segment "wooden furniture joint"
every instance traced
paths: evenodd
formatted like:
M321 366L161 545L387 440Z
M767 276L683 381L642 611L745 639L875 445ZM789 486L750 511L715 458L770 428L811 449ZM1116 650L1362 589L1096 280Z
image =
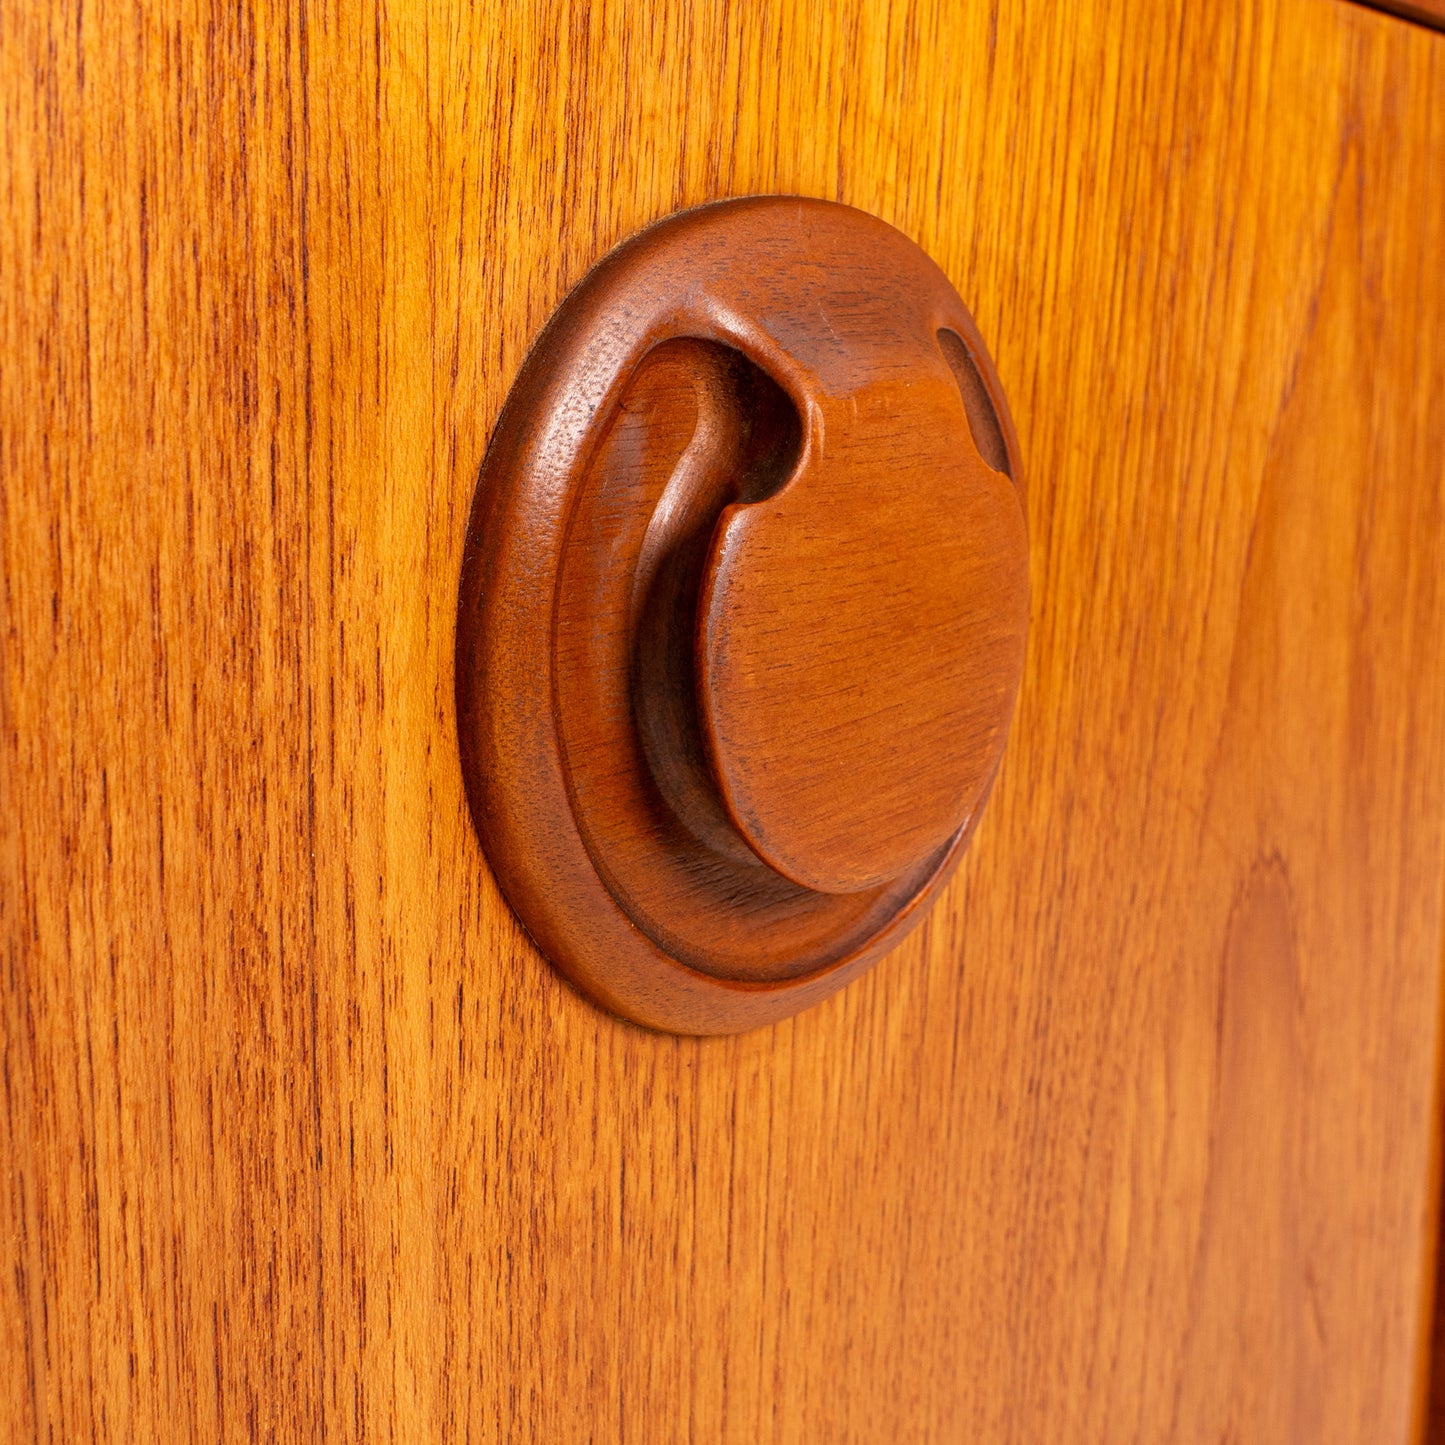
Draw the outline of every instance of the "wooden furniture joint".
M640 233L603 260L561 305L528 356L499 420L479 477L460 592L456 666L460 744L473 815L501 888L543 952L605 1008L652 1027L692 1033L733 1032L788 1015L843 986L916 924L960 857L998 769L1019 684L1028 614L1027 554L1017 441L997 374L968 311L945 276L915 244L880 220L839 204L774 196L723 202L675 215Z

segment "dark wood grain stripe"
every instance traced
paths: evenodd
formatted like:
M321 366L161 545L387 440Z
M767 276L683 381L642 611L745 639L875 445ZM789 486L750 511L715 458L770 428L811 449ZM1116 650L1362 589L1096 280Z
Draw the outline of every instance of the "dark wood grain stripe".
M1360 0L1368 6L1435 29L1445 31L1445 0Z

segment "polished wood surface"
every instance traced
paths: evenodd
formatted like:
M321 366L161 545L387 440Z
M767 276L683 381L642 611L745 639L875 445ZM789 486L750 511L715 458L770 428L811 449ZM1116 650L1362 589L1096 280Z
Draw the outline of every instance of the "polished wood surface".
M703 1035L755 1028L817 1003L857 976L917 926L962 855L996 775L1017 697L1028 617L1028 577L1017 443L998 375L965 305L939 268L902 233L859 210L814 198L735 198L675 213L617 247L568 296L533 347L495 428L477 484L458 604L457 686L460 751L478 832L501 889L546 955L604 1008L651 1027Z
M1445 52L1433 33L1329 0L988 6L736 7L178 9L173 23L98 1L0 9L0 679L0 1359L0 1434L9 1439L496 1439L1405 1441L1419 1405L1435 1156L1445 813L1445 412ZM453 724L453 630L467 510L485 444L530 340L572 284L619 239L680 205L765 189L841 198L898 225L966 291L1024 436L1034 609L1018 717L977 839L928 924L854 986L785 1024L730 1040L665 1039L606 1018L544 965L492 885L466 810Z

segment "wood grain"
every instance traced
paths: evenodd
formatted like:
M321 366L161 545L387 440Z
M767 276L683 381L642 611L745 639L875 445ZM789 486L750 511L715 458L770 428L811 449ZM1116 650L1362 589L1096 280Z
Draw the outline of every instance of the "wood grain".
M1054 6L707 5L191 7L94 3L0 9L0 546L1 1237L0 1430L8 1439L1405 1440L1420 1416L1436 1147L1445 812L1445 272L1445 41L1363 9L1304 0ZM452 630L468 502L489 432L528 342L569 286L616 240L682 204L763 189L841 198L890 220L939 260L980 320L1025 439L1034 616L1014 740L973 848L929 923L898 954L812 1013L737 1040L660 1039L604 1017L541 963L490 882L465 809L452 720Z

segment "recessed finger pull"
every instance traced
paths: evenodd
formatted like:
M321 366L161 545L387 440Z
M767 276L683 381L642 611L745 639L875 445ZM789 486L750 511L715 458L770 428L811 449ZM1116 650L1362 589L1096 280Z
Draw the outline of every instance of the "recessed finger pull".
M1028 608L1027 552L1013 428L993 365L958 294L920 248L881 221L840 204L760 197L685 211L644 231L609 255L561 305L532 351L507 401L480 473L460 594L457 691L463 765L477 828L502 889L542 950L582 989L610 1010L653 1027L692 1033L733 1032L788 1015L840 988L916 924L964 850L1001 758L1021 672Z

